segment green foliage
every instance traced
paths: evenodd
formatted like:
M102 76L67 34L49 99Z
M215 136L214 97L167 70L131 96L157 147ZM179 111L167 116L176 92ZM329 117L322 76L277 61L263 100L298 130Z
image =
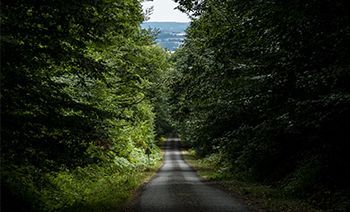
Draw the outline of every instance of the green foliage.
M222 189L239 196L242 201L253 211L259 211L259 210L280 212L281 211L289 211L293 212L298 211L323 211L313 207L304 199L298 199L285 194L284 192L277 188L267 185L263 185L246 179L236 173L232 173L229 169L224 159L226 157L221 153L215 153L204 158L198 157L194 151L189 151L184 154L185 160L193 167L194 167L199 175L207 180L211 181L221 187ZM337 205L336 207L340 210L346 207Z
M57 172L46 173L45 175L34 175L36 171L34 167L14 167L10 170L5 170L4 176L12 176L5 184L5 186L14 186L9 190L15 191L24 198L30 208L23 207L22 210L27 210L31 208L35 211L102 211L122 210L135 189L143 182L144 177L148 174L147 170L157 166L162 157L159 149L155 149L148 159L144 154L140 155L140 149L135 148L131 154L137 155L139 160L136 162L131 162L125 158L116 156L113 163L93 164L83 167L78 167L72 170L64 170Z
M332 193L349 189L347 168L341 161L348 161L349 157L346 139L349 131L350 103L349 47L350 43L349 5L347 1L332 2L327 0L317 1L253 1L229 0L223 1L205 0L196 5L194 1L183 0L181 7L196 16L188 30L188 35L183 47L175 53L173 59L176 65L176 71L173 77L171 102L173 117L184 141L192 144L199 154L203 155L219 152L224 153L231 171L267 184L286 186L293 193L310 197L315 193ZM330 203L322 207L332 207Z
M41 190L41 203L43 204L40 208L46 211L58 210L71 211L80 211L93 210L98 211L105 210L121 210L132 193L135 188L139 186L142 181L146 168L149 167L147 160L143 159L142 161L135 164L130 162L124 158L120 157L115 159L115 164L107 164L103 166L93 165L82 168L78 168L72 171L64 171L57 174L49 176L48 180L51 186ZM150 160L153 164L161 159L159 150L156 155L155 153Z
M94 204L98 198L102 200L117 189L115 197L134 187L141 174L131 178L130 174L140 172L139 164L150 165L145 153L145 149L151 149L153 154L157 155L157 148L155 144L156 124L167 115L157 112L165 109L166 90L164 82L168 72L168 54L155 44L151 35L139 27L144 18L139 0L59 1L2 1L1 18L1 169L1 183L5 198L3 207L19 207L12 210L41 210L45 211L60 210L80 204ZM112 186L102 185L110 181ZM127 178L131 181L123 184Z

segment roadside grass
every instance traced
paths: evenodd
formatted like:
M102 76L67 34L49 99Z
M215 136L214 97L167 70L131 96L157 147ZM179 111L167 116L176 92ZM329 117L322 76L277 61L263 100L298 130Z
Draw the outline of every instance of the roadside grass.
M161 159L156 161L153 165L149 167L139 174L141 174L141 175L138 180L137 184L130 190L128 194L128 198L124 201L124 203L121 208L118 209L121 211L135 211L136 206L139 196L141 193L142 188L148 183L161 167L163 163L163 157L164 153L162 150L161 155Z
M217 159L215 155L213 155L207 158L198 158L193 150L184 150L182 153L185 161L195 169L200 177L204 180L210 182L228 192L237 198L242 200L248 207L251 211L294 212L311 212L322 211L313 207L305 201L286 196L276 188L247 181L243 181L233 174L228 174L220 167L218 167Z
M31 194L28 198L24 197L30 200L29 205L32 209L28 208L26 209L22 207L21 211L56 211L93 212L126 211L135 193L145 182L149 181L162 164L162 153L159 149L155 149L152 154L148 157L143 154L138 156L139 160L131 162L124 158L116 157L113 163L107 163L93 164L83 167L78 167L74 169L48 173L44 175L38 175L40 185L35 184L34 177L27 177L29 173L33 173L34 168L28 167L21 169L6 170L8 175L17 177L12 180L12 184L21 186L23 195Z
M90 192L90 194L86 196L86 200L83 204L79 204L63 211L76 211L80 212L90 211L94 211L98 212L102 211L106 212L119 211L127 211L130 205L134 195L137 190L144 184L149 181L159 168L162 164L162 160L157 160L151 164L141 169L131 171L127 173L116 173L117 177L115 178L111 177L111 180L106 180L98 186L94 188L95 191Z

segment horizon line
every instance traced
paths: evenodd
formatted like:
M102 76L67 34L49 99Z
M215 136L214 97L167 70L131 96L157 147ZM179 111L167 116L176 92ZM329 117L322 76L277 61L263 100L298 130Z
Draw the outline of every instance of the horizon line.
M162 21L156 20L158 21L153 21L147 20L149 21L144 21L141 23L153 22L164 23L168 22L168 23L172 22L170 23L189 23L192 21L169 21L171 20Z

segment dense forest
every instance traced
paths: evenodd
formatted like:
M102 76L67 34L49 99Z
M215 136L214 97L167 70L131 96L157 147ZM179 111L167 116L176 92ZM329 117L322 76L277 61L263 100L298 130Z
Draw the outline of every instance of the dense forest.
M285 195L307 200L317 208L338 211L350 211L349 160L350 102L350 3L346 0L298 0L290 1L268 0L176 0L180 9L192 18L183 45L172 54L155 44L156 31L142 29L140 25L146 18L141 6L142 0L2 0L1 6L1 211L97 211L120 210L142 180L144 174L163 158L157 144L161 137L176 130L184 143L194 148L200 157L215 155L220 165L218 172L225 179L232 176L277 188Z
M55 0L10 0L1 2L1 198L2 211L71 211L98 208L104 212L109 207L119 208L122 203L115 200L125 201L129 191L136 185L143 171L162 158L156 143L156 126L164 126L163 110L165 73L168 69L167 59L169 55L154 43L152 33L140 28L144 15L139 0L85 0L77 1ZM163 129L158 127L158 134Z
M181 10L190 14L193 18L183 47L176 52L173 58L176 67L173 79L171 101L173 118L183 140L192 145L200 156L218 154L222 168L219 172L238 175L243 178L280 188L284 194L304 198L321 208L326 208L336 211L350 210L349 191L349 172L350 90L350 6L348 1L312 0L301 1L255 0L251 1L233 0L216 1L212 0L178 0Z

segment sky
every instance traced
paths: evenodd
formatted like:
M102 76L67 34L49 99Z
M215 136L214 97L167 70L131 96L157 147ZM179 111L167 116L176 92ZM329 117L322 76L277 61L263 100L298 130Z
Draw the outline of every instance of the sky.
M143 3L143 6L144 10L153 6L154 8L153 12L148 21L161 22L190 22L190 20L185 13L183 13L176 9L173 9L178 5L172 0L155 0L151 1L147 1Z

